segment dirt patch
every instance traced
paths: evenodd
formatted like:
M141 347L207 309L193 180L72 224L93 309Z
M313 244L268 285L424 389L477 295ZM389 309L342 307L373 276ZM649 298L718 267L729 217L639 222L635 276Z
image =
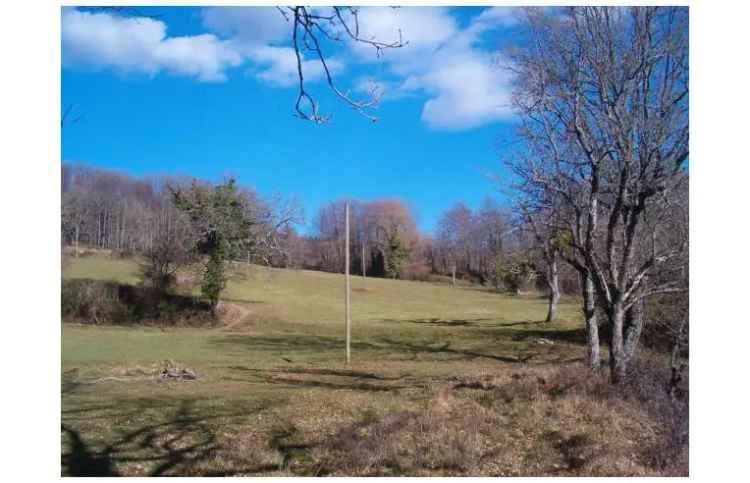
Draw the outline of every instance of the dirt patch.
M219 308L219 317L222 323L220 329L235 331L246 331L251 330L260 324L272 322L286 321L287 319L284 309L265 303L258 303L248 304L240 302L222 302Z

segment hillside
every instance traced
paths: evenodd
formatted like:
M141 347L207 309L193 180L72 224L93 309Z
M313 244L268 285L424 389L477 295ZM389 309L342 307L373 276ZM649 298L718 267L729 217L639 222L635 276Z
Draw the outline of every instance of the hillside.
M574 363L584 355L577 303L561 305L562 321L546 325L544 299L506 296L476 288L352 277L353 363L344 365L343 278L340 274L244 267L236 267L223 300L228 324L211 329L179 328L170 329L62 324L63 411L63 467L66 474L84 473L137 475L160 474L467 474L547 474L555 468L574 473L581 468L566 466L566 455L550 441L517 448L512 458L483 460L479 457L511 436L500 427L528 433L530 438L548 438L535 421L546 405L525 400L543 390L539 377L556 377L549 368L551 362ZM343 447L367 452L367 443L348 433L353 425L373 425L373 432L392 418L405 418L398 426L418 425L430 434L402 436L441 441L424 451L438 463L413 460L394 464L378 460L365 465L353 461L337 468L330 460ZM66 278L96 278L135 282L136 264L89 256L75 261L63 271ZM575 415L575 407L564 407L565 416L546 415L563 439L567 431L604 423L595 416ZM186 382L155 382L155 377L166 359L197 372L198 380ZM455 436L436 434L458 423L463 432L473 420L476 446L456 448ZM497 386L520 383L513 392L524 396L514 403L497 394ZM643 473L641 466L619 471ZM436 423L438 415L449 418L449 423ZM427 409L431 424L419 417ZM458 457L456 466L444 462ZM625 427L625 433L644 429ZM549 409L558 405L548 398Z

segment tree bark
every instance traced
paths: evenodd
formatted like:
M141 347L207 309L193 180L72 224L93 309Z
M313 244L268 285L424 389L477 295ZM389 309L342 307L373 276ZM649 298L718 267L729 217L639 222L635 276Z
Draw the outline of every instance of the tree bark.
M682 371L683 365L679 362L681 346L681 338L687 319L683 319L679 325L675 335L670 356L670 366L671 370L670 387L670 396L674 398L679 385L682 379Z
M643 327L643 303L639 300L632 305L625 313L624 330L624 349L626 360L626 364L630 362L635 354Z
M558 305L560 298L559 281L558 262L556 257L552 257L548 264L547 282L550 290L549 296L548 311L546 322L550 322L556 319Z
M598 369L600 366L600 346L598 328L598 323L596 315L596 305L594 284L590 277L582 274L581 281L584 303L583 308L585 319L585 326L587 342L587 364L592 369Z
M609 314L610 330L610 379L613 384L621 383L625 379L627 367L627 357L624 345L623 331L625 320L625 311L619 301L610 310Z
M616 385L626 379L628 366L636 350L642 329L643 322L642 315L642 304L639 300L625 311L621 302L616 302L610 312L610 326L611 330L610 347L610 364L611 382Z

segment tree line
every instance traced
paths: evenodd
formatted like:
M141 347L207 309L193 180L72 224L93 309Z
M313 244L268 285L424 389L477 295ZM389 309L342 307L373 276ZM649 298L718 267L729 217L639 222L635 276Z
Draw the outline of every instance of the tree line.
M214 312L226 281L226 262L243 258L249 261L268 263L286 256L284 244L292 225L301 221L301 210L294 201L277 197L265 199L252 189L240 186L233 177L216 184L196 179L162 176L136 178L113 171L78 165L62 164L62 187L61 226L63 243L72 248L72 256L79 257L82 247L108 249L122 257L140 256L142 280L151 290L157 300L168 293L175 282L178 269L198 262L201 266L201 291Z
M513 227L512 214L489 197L475 213L463 203L457 203L442 215L436 237L418 232L413 211L404 201L397 198L381 198L368 201L341 199L324 204L313 216L311 234L302 236L296 228L304 220L299 205L280 196L265 200L252 189L238 186L234 180L216 184L184 177L156 176L134 177L111 170L65 163L62 167L62 239L75 255L85 247L112 250L124 256L153 254L166 242L186 251L196 243L196 230L205 232L205 227L196 227L197 220L190 221L198 208L185 206L186 192L200 198L200 190L232 186L232 198L243 205L243 213L234 217L244 233L234 236L244 242L230 254L233 259L279 267L309 269L340 273L344 272L344 205L350 204L350 245L352 272L363 276L425 280L432 275L463 279L500 288L514 285L507 276L503 282L499 265L513 258L514 253L531 248ZM203 223L220 223L220 215L203 213Z

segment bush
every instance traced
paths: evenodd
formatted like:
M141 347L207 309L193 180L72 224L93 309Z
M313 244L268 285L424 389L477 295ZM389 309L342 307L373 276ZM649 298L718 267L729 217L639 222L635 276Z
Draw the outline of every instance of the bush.
M118 325L137 324L160 325L212 325L214 321L210 305L194 297L190 296L157 293L146 287L128 285L110 281L102 281L82 279L63 280L61 292L61 307L63 320L89 324L113 324Z
M61 292L62 314L63 319L80 320L95 324L106 323L118 323L121 317L127 313L127 309L119 300L119 285L114 282L107 282L82 279L80 280L63 280Z
M430 280L431 274L431 270L430 266L423 262L413 262L406 265L402 271L401 278L405 280L421 281L425 282Z

